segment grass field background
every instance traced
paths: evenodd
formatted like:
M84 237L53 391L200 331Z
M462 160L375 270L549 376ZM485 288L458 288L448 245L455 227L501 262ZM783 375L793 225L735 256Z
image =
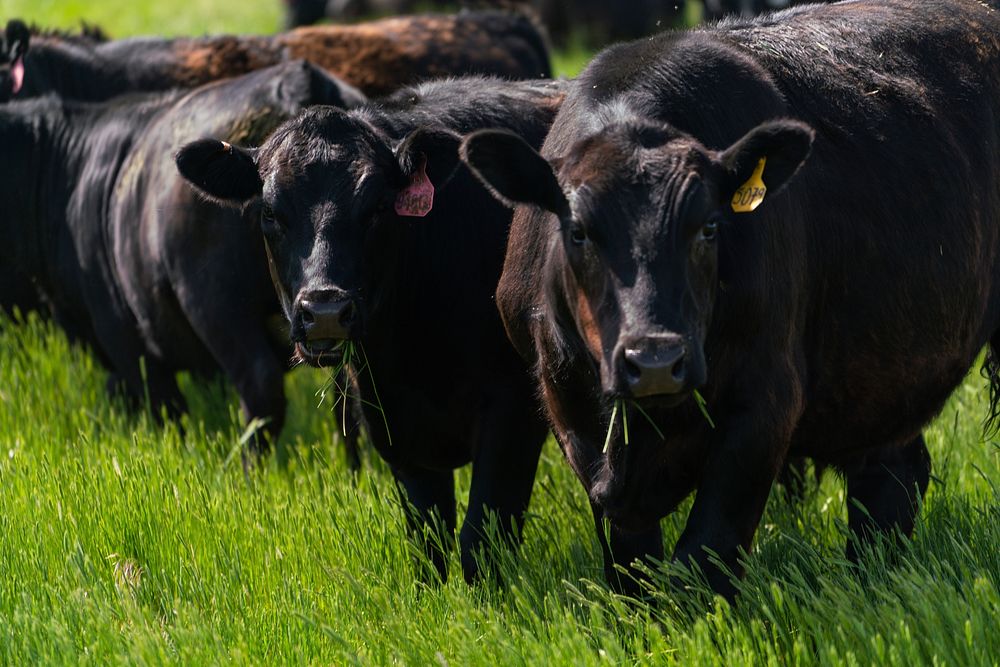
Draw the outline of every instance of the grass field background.
M505 664L968 665L1000 663L1000 447L981 438L987 385L973 372L927 432L935 473L914 542L895 555L876 548L857 572L842 559L846 515L843 484L829 473L802 503L791 503L775 491L759 531L740 598L734 607L709 596L695 583L683 599L658 594L655 607L627 603L610 595L602 581L600 556L584 494L552 441L544 449L521 555L504 564L506 587L467 587L458 575L441 587L418 584L391 476L376 456L367 456L362 474L354 477L338 457L334 420L315 394L326 378L322 372L299 370L286 379L292 407L279 456L245 479L239 461L240 422L233 393L221 384L182 382L192 409L181 425L158 426L148 415L131 415L104 394L105 373L85 350L70 345L58 330L34 318L0 318L0 663L336 664L481 665ZM279 5L271 0L157 3L0 0L0 20L18 15L44 25L71 27L84 17L115 35L271 31L279 24ZM668 550L683 526L683 510L663 522ZM467 469L458 472L460 503L464 503L470 477ZM561 60L564 74L580 66L579 53ZM453 554L451 572L461 571Z

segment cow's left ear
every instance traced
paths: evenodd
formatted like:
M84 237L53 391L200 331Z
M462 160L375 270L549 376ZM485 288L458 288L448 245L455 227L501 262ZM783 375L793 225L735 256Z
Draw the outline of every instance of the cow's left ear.
M6 55L11 62L24 55L28 50L30 42L30 31L25 23L18 19L10 19L5 27Z
M254 151L240 148L216 139L203 139L184 145L176 155L176 165L181 175L199 191L210 199L222 205L239 206L260 194L262 190L262 183L254 157Z
M459 147L462 139L458 134L439 128L420 128L407 135L397 147L395 153L402 175L409 180L417 176L422 165L425 169L426 175L435 188L441 188L452 178L459 164Z
M791 119L770 121L760 124L718 155L718 160L723 169L722 196L728 201L732 201L733 210L740 212L752 210L766 197L774 196L793 176L809 155L814 137L814 130L805 123ZM761 181L767 192L761 192ZM742 205L737 201L742 197Z

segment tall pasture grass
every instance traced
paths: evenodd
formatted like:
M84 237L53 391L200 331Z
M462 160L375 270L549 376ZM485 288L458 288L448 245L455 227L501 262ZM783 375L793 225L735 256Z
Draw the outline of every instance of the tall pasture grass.
M669 564L653 571L655 607L623 600L610 593L602 581L600 554L583 493L551 441L545 446L521 554L508 556L500 568L504 584L469 587L456 575L443 585L422 584L414 575L418 550L407 537L392 477L376 455L368 455L361 475L352 475L335 454L336 432L329 404L316 408L325 374L302 369L288 376L291 413L280 445L286 456L270 458L247 477L232 452L243 432L231 390L189 378L183 383L192 411L181 423L160 425L150 414L131 414L104 393L106 377L87 351L71 344L51 325L33 317L0 320L0 659L5 663L111 663L560 664L994 664L1000 657L1000 548L1000 446L980 439L986 388L973 372L927 432L936 470L914 541L897 550L877 545L857 569L842 558L846 533L843 484L830 473L797 504L776 489L765 513L735 607L709 595L697 577L687 572L688 593L669 595L666 578L675 573ZM668 549L681 531L686 509L663 521ZM469 470L458 472L460 512L469 486ZM461 572L456 553L452 553L451 572Z

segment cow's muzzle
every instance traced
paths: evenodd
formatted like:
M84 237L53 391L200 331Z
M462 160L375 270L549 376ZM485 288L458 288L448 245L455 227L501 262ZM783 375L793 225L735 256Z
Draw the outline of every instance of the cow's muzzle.
M674 334L648 336L632 340L620 346L617 355L618 366L628 392L634 398L680 394L688 388L687 348L682 337Z
M300 293L294 306L293 336L298 344L307 355L314 357L332 352L343 341L356 337L359 318L358 314L359 310L356 299L348 293L338 289L323 289Z

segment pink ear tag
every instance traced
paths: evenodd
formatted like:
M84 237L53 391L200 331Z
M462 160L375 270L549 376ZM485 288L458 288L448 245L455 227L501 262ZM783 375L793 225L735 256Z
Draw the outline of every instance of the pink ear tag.
M426 159L424 159L411 177L409 185L398 193L395 202L395 210L398 215L410 217L424 217L432 210L434 195L434 188L425 171Z
M17 94L23 85L24 73L24 66L22 58L18 57L13 64L11 68L11 73L13 80L13 94Z

